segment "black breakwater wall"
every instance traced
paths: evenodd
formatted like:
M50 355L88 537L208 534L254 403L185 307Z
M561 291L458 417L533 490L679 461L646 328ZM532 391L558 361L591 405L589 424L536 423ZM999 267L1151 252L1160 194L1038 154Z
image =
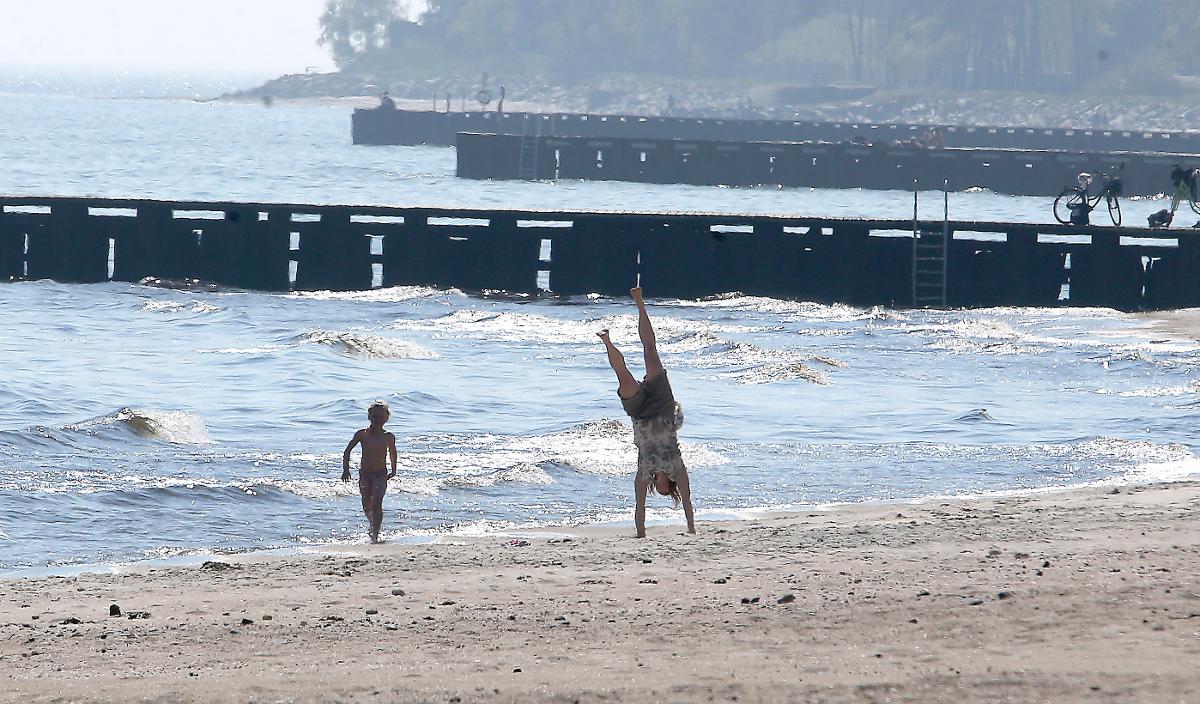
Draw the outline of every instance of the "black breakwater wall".
M795 187L857 188L912 190L914 178L924 189L940 189L947 179L953 191L977 187L1005 194L1055 196L1083 170L1096 175L1094 191L1099 189L1100 173L1119 173L1126 195L1153 195L1174 190L1169 176L1175 164L1200 166L1200 156L1162 153L1080 153L986 149L928 149L843 143L778 143L545 137L460 133L457 148L457 175L468 179L517 179L521 174L522 141L537 143L525 153L536 156L532 178L599 180L706 185L747 186L768 184Z
M858 305L908 306L914 302L912 221L704 214L673 215L622 213L479 210L0 196L0 280L51 279L67 282L138 281L145 277L199 279L228 286L267 290L363 290L378 286L419 285L528 293L624 295L640 273L650 296L693 298L728 292ZM1200 232L951 221L951 239L945 255L947 306L1054 305L1108 306L1127 310L1200 306ZM920 223L921 229L940 231L943 223Z
M498 112L447 112L365 109L356 109L352 116L352 136L354 144L377 145L396 144L454 146L456 132L545 135L600 138L673 139L713 141L865 141L873 144L908 140L923 136L932 125L906 123L884 124L765 120L737 120L605 114ZM1200 153L1200 132L1178 132L1020 127L939 126L946 147L985 147L1028 150L1103 151L1150 151Z

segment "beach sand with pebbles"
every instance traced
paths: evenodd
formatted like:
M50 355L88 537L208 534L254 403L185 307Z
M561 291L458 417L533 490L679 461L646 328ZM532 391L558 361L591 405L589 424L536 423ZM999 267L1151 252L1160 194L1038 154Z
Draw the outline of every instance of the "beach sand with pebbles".
M1 700L16 702L148 701L361 702L811 702L1200 702L1200 481L1139 487L1077 489L998 498L847 507L747 522L703 523L695 537L659 525L645 541L626 537L627 530L584 529L567 539L484 537L421 545L352 546L319 555L229 558L202 566L131 569L117 573L4 581L0 612Z

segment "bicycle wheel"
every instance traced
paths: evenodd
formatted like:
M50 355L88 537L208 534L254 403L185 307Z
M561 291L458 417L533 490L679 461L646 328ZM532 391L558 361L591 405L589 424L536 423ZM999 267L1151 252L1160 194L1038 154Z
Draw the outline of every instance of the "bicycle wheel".
M1191 208L1194 213L1200 215L1200 203L1198 203L1194 200L1189 199L1188 201Z
M1111 196L1106 196L1109 214L1114 226L1121 226L1122 216L1118 198L1110 195Z
M1053 213L1056 220L1061 224L1069 224L1070 210L1068 206L1065 211L1065 218L1061 206L1066 206L1063 202L1063 198L1073 193L1069 190L1065 190L1055 198L1053 205Z

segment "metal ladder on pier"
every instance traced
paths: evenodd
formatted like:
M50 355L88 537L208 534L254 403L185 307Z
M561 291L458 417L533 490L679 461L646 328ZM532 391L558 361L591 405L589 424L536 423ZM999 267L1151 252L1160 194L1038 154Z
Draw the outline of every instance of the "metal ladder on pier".
M919 227L917 219L916 197L917 192L914 181L914 205L912 267L912 307L923 307L944 308L947 304L947 252L950 238L948 224L948 190L944 191L945 204L944 219L941 228Z
M946 307L946 234L944 230L931 230L925 229L914 232L913 249L913 275L912 280L913 292L912 299L914 307Z
M529 122L526 118L522 131L519 158L519 166L518 177L522 180L538 180L538 167L540 143L542 134L542 120L540 115L536 115L533 119L537 122L534 134L530 134Z

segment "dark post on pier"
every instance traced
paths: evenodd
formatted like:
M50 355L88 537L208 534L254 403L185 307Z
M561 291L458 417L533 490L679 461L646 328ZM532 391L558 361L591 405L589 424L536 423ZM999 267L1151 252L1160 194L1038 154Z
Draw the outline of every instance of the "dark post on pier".
M147 277L202 280L231 287L262 290L363 290L381 286L423 285L520 294L623 295L640 272L656 297L695 298L729 292L831 303L898 306L930 305L914 278L932 262L944 271L935 305L954 307L1001 306L1105 306L1125 310L1181 308L1200 305L1200 232L1140 228L953 221L931 222L720 214L668 214L434 209L394 207L0 196L0 280L52 279L67 282L139 281Z

